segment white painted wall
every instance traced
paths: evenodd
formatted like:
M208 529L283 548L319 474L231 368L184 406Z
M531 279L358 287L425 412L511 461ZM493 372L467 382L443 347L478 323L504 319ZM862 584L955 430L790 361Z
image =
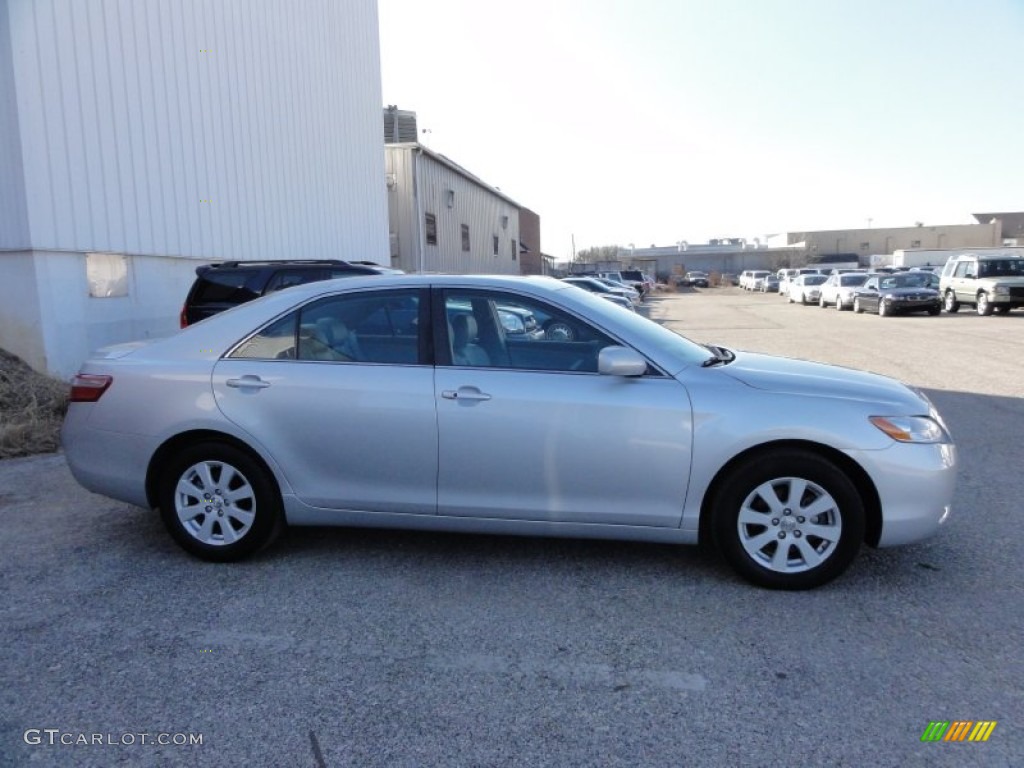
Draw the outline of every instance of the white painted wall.
M389 261L382 136L377 0L131 0L0 0L0 284L26 279L26 267L11 254L29 254L36 287L23 286L25 295L38 294L47 367L65 374L97 346L172 331L196 264L216 259L343 258ZM130 296L117 299L90 299L84 283L84 253L120 253L131 257ZM0 306L0 345L15 352L15 309Z

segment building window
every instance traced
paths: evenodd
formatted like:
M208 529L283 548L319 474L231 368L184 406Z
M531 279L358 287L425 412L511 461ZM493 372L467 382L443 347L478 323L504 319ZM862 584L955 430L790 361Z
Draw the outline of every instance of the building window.
M911 242L911 247L914 248L918 248L922 245L920 240L915 240Z
M470 252L470 233L469 226L465 224L461 224L461 243L462 251L466 252Z
M870 247L870 243L868 242L861 242L860 245L860 249L863 251L867 251Z
M429 245L437 245L438 241L437 234L437 227L436 216L431 213L425 213L425 231L426 243Z
M128 296L128 269L126 257L120 254L98 253L86 253L86 274L90 297L99 298L107 298Z
M499 238L497 235L493 235L492 240L492 248L494 257L499 255Z
M513 260L517 260L517 241L513 238L511 241L511 255Z

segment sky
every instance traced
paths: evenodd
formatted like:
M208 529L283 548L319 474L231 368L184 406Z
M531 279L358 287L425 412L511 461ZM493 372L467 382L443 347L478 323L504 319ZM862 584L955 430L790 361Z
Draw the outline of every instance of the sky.
M575 249L604 245L666 246L718 237L760 237L778 232L844 228L974 223L971 213L1024 210L1024 0L402 0L379 0L383 102L417 112L421 140L540 215L543 251L562 260Z

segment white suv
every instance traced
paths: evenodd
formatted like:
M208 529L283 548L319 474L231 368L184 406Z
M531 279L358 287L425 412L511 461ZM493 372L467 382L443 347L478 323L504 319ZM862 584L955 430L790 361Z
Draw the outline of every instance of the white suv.
M963 254L949 259L943 269L939 285L945 311L951 313L957 312L962 304L974 306L978 315L991 315L994 311L1005 313L1016 307L1024 307L1024 256L1004 254Z

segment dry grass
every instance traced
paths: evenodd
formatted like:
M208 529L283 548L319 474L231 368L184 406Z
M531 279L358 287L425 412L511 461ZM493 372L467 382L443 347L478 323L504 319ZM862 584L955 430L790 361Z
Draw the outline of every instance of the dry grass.
M19 358L0 349L0 459L4 459L55 451L59 446L59 431L67 405L69 385L59 380L37 373Z

